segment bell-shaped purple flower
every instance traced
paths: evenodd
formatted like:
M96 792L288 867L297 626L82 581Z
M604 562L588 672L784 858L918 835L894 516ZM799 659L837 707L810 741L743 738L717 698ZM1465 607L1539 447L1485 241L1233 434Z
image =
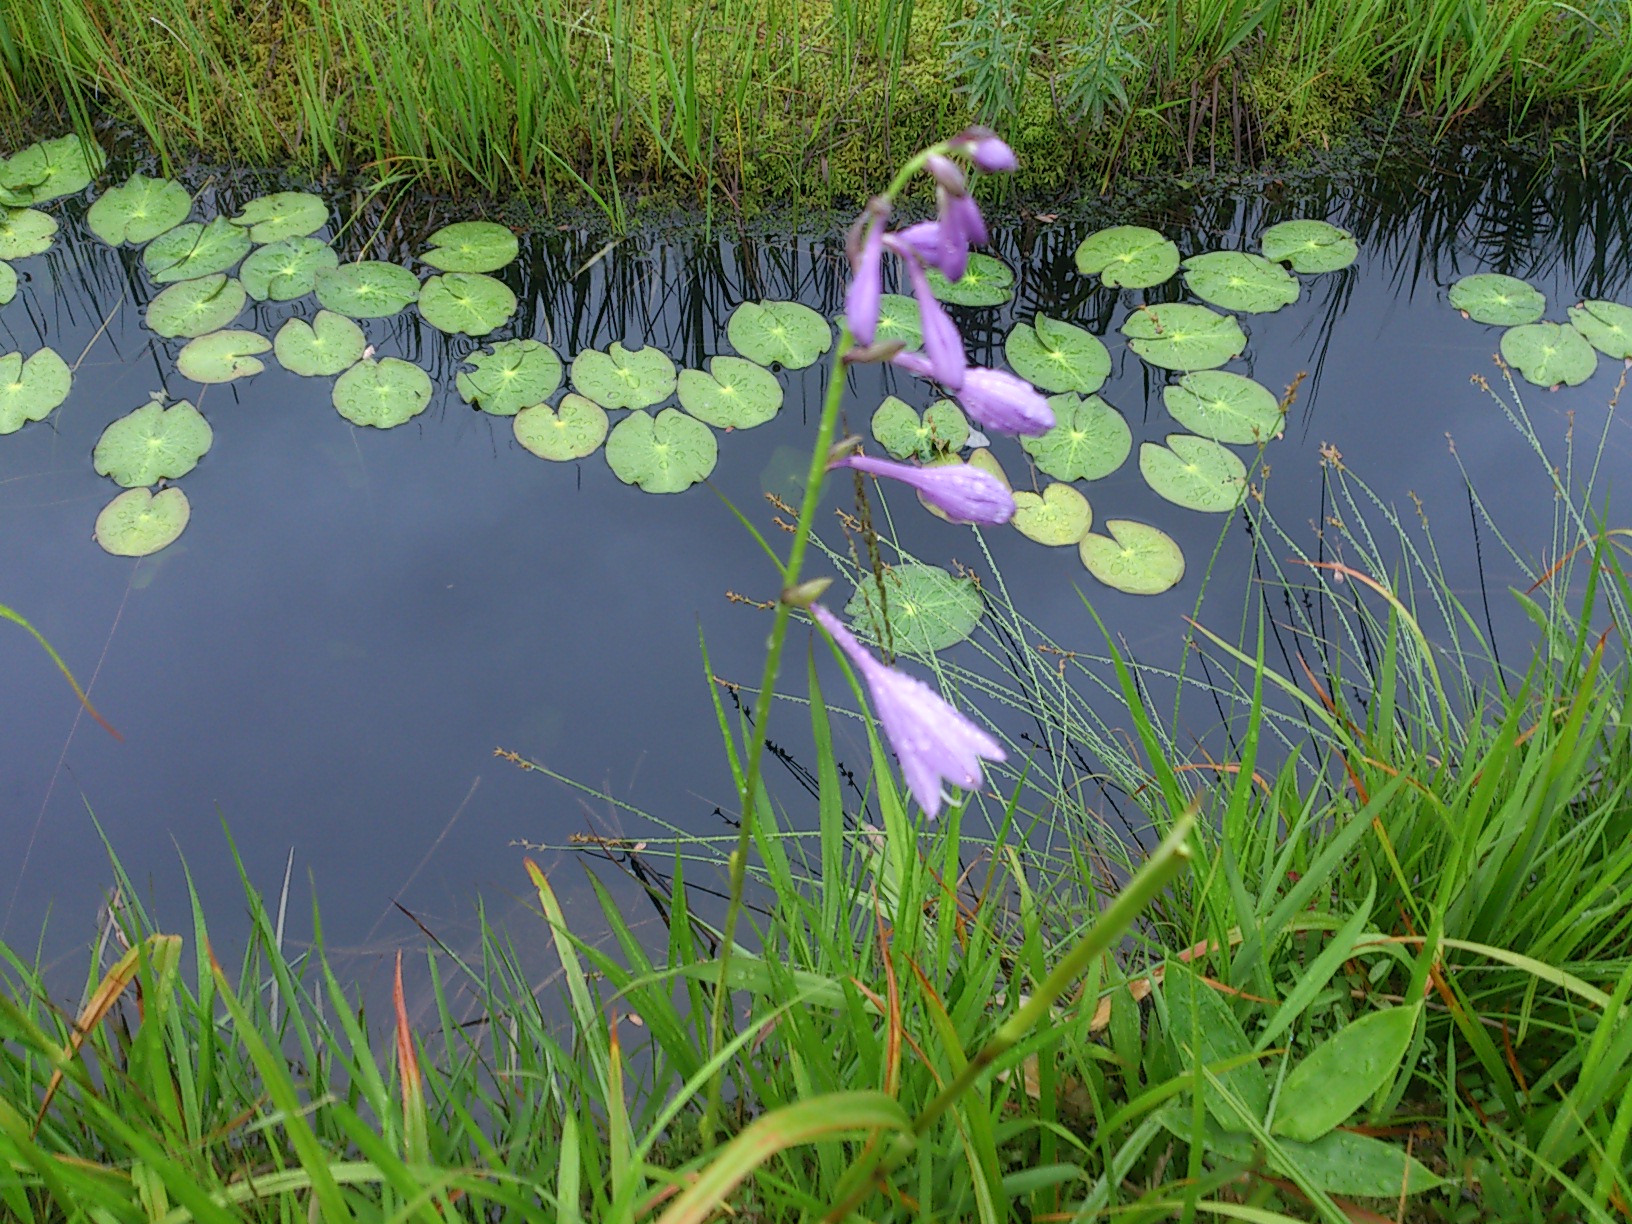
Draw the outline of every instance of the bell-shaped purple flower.
M968 130L964 135L965 146L974 165L983 172L1012 172L1018 168L1018 160L1011 147L988 128L976 127Z
M949 235L948 241L955 241L966 251L967 247L985 245L988 240L988 233L982 216L972 195L949 195L944 202L942 213L942 225Z
M967 265L968 251L966 242L961 242L937 221L924 221L892 233L891 238L897 250L908 249L925 264L938 270L950 280L960 280Z
M897 480L918 490L924 501L942 511L952 522L991 525L1007 523L1014 515L1016 507L1012 494L1001 481L986 471L961 463L924 467L873 457L852 454L833 462L830 467L844 467Z
M932 377L954 391L962 387L967 363L961 334L932 292L922 263L908 251L902 256L919 310L923 354L933 372Z
M875 198L853 227L847 247L852 268L852 278L845 297L845 319L850 332L862 346L871 345L874 339L879 315L882 290L882 259L885 233L884 222L889 210L888 203Z
M808 610L856 666L865 681L880 725L899 760L908 790L931 820L937 816L944 797L943 786L948 781L967 790L977 788L982 782L982 760L1003 761L1006 755L1000 745L926 684L881 662L859 643L833 614L817 603Z
M981 425L1000 432L1016 434L1041 434L1055 426L1055 417L1045 398L1028 383L1009 373L980 367L970 367L965 372L963 386L957 392L959 400L967 415ZM937 378L933 367L923 354L902 350L889 358L890 363L925 378Z

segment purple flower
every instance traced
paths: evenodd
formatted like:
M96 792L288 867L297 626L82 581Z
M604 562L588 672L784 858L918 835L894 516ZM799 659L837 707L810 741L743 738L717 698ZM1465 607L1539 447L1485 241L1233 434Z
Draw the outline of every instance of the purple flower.
M902 256L919 308L923 353L933 371L933 377L951 390L961 389L967 364L961 336L954 324L932 292L922 263L908 251Z
M1012 172L1018 168L1018 159L1011 148L987 128L970 129L968 151L974 165L984 172Z
M969 245L985 245L988 240L988 233L978 206L971 196L965 195L950 195L944 203L943 212L943 228L955 237L961 249L966 250Z
M955 162L941 154L930 154L926 160L926 167L941 189L956 195L964 194L967 189L966 179L962 171Z
M998 431L1016 434L1041 434L1054 427L1055 417L1045 398L1028 383L1006 372L971 366L965 372L963 385L957 392L961 405L968 415L980 424ZM932 364L920 353L901 351L890 357L889 362L921 377L937 378Z
M967 265L968 251L966 242L962 242L938 221L925 221L891 233L897 250L908 249L927 265L936 268L950 280L960 280Z
M982 779L981 758L1002 762L1006 754L993 738L970 721L924 683L879 661L854 638L833 613L816 603L808 611L853 662L867 684L880 726L899 760L909 791L931 820L937 816L944 796L943 784L946 780L966 789L978 788Z
M845 307L846 322L851 333L862 346L871 345L876 332L882 289L882 260L884 237L884 220L888 213L888 203L875 199L858 219L847 244L853 275L846 294Z
M953 522L979 524L1004 524L1013 517L1016 507L1011 493L995 475L962 463L923 467L884 459L852 454L834 462L830 467L845 467L882 477L892 478L917 489L924 500L946 514Z

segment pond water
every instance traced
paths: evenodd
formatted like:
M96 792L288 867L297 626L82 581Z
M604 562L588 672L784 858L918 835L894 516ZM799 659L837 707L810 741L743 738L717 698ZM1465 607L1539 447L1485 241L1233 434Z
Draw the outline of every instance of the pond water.
M770 424L718 435L720 462L709 484L658 497L619 482L601 452L574 463L544 462L515 443L510 420L473 411L453 390L458 362L479 343L432 330L413 311L363 324L376 350L426 368L435 388L429 411L390 431L351 426L330 405L331 379L294 377L270 358L257 376L203 389L176 371L179 342L146 330L142 309L154 295L136 252L97 241L73 199L50 207L63 226L49 252L18 261L19 295L0 311L0 352L55 348L76 368L70 397L45 420L0 439L0 595L53 643L123 739L117 741L83 713L45 655L9 626L0 640L0 936L27 945L49 917L52 945L88 935L109 877L97 824L162 913L179 919L183 857L209 910L230 920L242 905L224 827L257 884L275 893L292 853L297 913L314 888L331 942L364 947L414 935L393 901L443 929L468 921L478 894L501 912L524 892L517 841L561 843L574 833L650 833L637 815L497 759L495 749L517 753L689 832L719 833L734 803L698 637L717 676L755 681L769 618L727 595L772 596L773 573L722 497L775 537L766 492L795 497L826 380L825 364L779 374L786 403ZM1104 337L1114 366L1101 394L1127 418L1136 446L1177 431L1159 395L1167 376L1141 363L1117 330L1136 302L1184 299L1183 282L1119 294L1076 272L1071 256L1084 235L1113 220L1159 227L1184 253L1253 248L1266 225L1293 217L1321 217L1356 233L1360 258L1346 271L1303 278L1302 299L1277 313L1243 318L1251 343L1231 368L1279 391L1306 371L1285 435L1266 450L1277 518L1308 538L1321 512L1319 453L1329 443L1391 503L1422 497L1455 589L1499 593L1520 580L1511 561L1489 545L1475 558L1467 492L1446 437L1522 552L1535 559L1549 538L1552 497L1540 462L1469 375L1490 373L1500 331L1459 317L1445 296L1459 276L1492 270L1524 278L1547 296L1549 320L1582 298L1629 300L1628 185L1624 177L1537 175L1524 165L1473 152L1446 167L1401 166L1367 183L1257 184L1233 196L1147 207L1137 215L1024 220L994 234L993 252L1017 273L1011 303L957 313L976 362L999 365L1010 326L1043 311ZM841 250L829 232L704 239L637 234L605 252L601 238L571 229L523 237L520 258L499 274L519 296L518 315L493 338L536 337L565 357L615 341L655 345L689 368L729 351L725 321L744 299L796 299L831 317L843 298ZM1086 488L1098 521L1125 516L1158 524L1185 548L1190 570L1175 591L1148 599L1108 591L1085 572L1072 548L1046 549L1004 528L985 535L1016 605L1062 645L1098 647L1079 589L1139 658L1173 660L1223 519L1170 506L1145 486L1135 459ZM91 539L98 512L118 490L91 466L103 428L159 391L196 403L215 431L211 451L182 481L193 515L179 542L145 560L108 556ZM1522 390L1544 436L1559 444L1570 416L1599 427L1623 369L1606 357L1581 387ZM895 496L890 503L903 543L928 563L985 565L970 536ZM910 377L869 368L856 373L848 420L857 433L886 392L921 408L936 398ZM1251 543L1238 525L1225 533L1211 581L1218 590L1246 589ZM312 299L251 305L235 325L270 336L287 317L313 315ZM370 255L414 267L424 228L375 235ZM1525 624L1505 597L1492 599L1498 638L1522 654ZM1632 453L1615 430L1604 462L1610 490L1632 474ZM1006 438L993 445L1017 486L1029 483L1022 451ZM194 217L234 212L239 201L208 191ZM337 243L348 258L367 235L357 228Z

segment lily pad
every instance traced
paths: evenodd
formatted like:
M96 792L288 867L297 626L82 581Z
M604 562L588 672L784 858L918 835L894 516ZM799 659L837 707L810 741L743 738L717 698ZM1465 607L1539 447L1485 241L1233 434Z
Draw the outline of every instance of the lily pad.
M517 257L519 245L516 235L503 225L482 221L453 223L433 233L429 238L432 248L421 257L424 262L444 272L471 273L488 273L504 267Z
M296 191L284 191L250 200L239 215L231 220L236 224L247 229L253 242L257 244L268 244L311 235L323 227L329 219L329 210L325 201L317 195Z
M14 260L39 254L50 248L58 227L56 220L48 214L34 209L6 209L0 212L0 260Z
M1121 328L1136 353L1148 363L1163 368L1185 371L1210 369L1224 364L1246 348L1246 338L1235 318L1198 305L1178 303L1142 307L1131 314Z
M900 342L907 350L918 350L922 344L921 316L917 302L913 297L897 294L885 294L880 297L879 317L875 332L875 343Z
M68 366L52 348L41 348L25 361L19 351L0 357L0 435L13 433L29 422L42 420L67 398L73 378Z
M897 653L926 654L943 649L969 638L985 609L978 587L971 578L954 576L942 568L916 563L906 563L885 570L884 603L880 603L876 579L870 574L862 580L843 610L858 636L893 647ZM889 633L885 634L881 612L887 616Z
M384 429L400 425L421 413L429 404L433 389L429 375L422 369L404 360L389 357L380 360L362 359L338 377L330 397L340 415L354 424Z
M433 326L444 332L483 336L501 326L515 314L518 305L516 296L503 282L485 274L451 272L428 278L421 288L418 304L421 315Z
M1169 434L1165 446L1148 442L1141 445L1139 461L1141 472L1149 485L1158 495L1182 507L1205 512L1222 512L1232 510L1241 502L1246 490L1246 468L1238 456L1217 442L1187 434Z
M191 210L192 200L185 187L174 181L135 173L123 184L103 192L91 205L86 216L87 223L98 238L112 246L123 244L141 245L167 232L183 222Z
M167 338L196 337L222 328L237 318L247 302L248 295L240 282L220 272L203 278L176 283L158 294L149 304L146 314L147 325L158 334Z
M1100 275L1104 286L1115 288L1147 288L1166 282L1179 268L1178 246L1157 231L1144 226L1120 225L1101 230L1085 239L1075 251L1076 268L1084 275Z
M1049 397L1048 402L1055 414L1056 426L1041 435L1021 436L1021 446L1031 455L1040 470L1062 481L1099 479L1117 470L1127 458L1132 448L1132 436L1128 424L1118 411L1097 395L1081 398L1071 392Z
M626 484L633 484L650 493L679 493L708 476L717 464L718 452L715 437L706 425L675 408L665 408L654 418L642 409L634 412L612 429L606 443L606 458L615 475Z
M464 359L473 370L458 372L456 386L463 400L493 415L512 416L529 407L543 404L561 384L563 373L562 363L554 351L540 341L528 338L498 342L489 350L477 351Z
M207 223L192 222L177 226L151 242L143 251L142 262L155 283L166 283L196 278L231 269L248 253L252 246L248 233L222 216Z
M1018 323L1005 340L1005 356L1014 372L1045 391L1090 394L1102 387L1111 370L1111 356L1102 341L1085 329L1038 314L1032 324Z
M1255 254L1232 251L1216 251L1193 256L1183 262L1185 283L1192 293L1220 309L1253 313L1270 313L1297 302L1301 287L1296 278L1279 264Z
M588 457L606 440L609 427L607 413L601 406L581 395L568 392L556 410L543 403L522 409L514 418L513 429L517 441L531 453L547 460L567 461Z
M0 260L0 305L8 304L15 298L18 286L18 279L15 270L6 262Z
M1527 283L1515 277L1493 273L1479 273L1462 278L1450 288L1448 296L1451 305L1474 321L1491 325L1508 326L1532 323L1542 318L1546 308L1546 296Z
M1573 327L1552 323L1533 323L1508 328L1502 335L1500 349L1504 361L1516 368L1529 382L1546 387L1580 385L1592 375L1597 363L1597 354L1585 338Z
M1077 544L1092 526L1092 510L1086 497L1070 484L1055 482L1046 486L1041 494L1022 492L1014 494L1016 510L1011 524L1023 535L1039 543L1052 546L1065 546Z
M166 409L162 392L149 402L107 426L93 450L94 470L126 488L151 486L162 480L174 480L191 471L212 445L213 430L191 402L181 401Z
M1571 323L1595 348L1612 359L1632 358L1632 307L1607 301L1589 300L1568 309ZM6 300L0 286L0 302Z
M190 505L184 492L178 487L169 487L155 494L144 488L133 488L117 496L98 514L94 531L94 539L109 554L127 557L144 557L164 549L181 535L190 518Z
M745 301L734 310L728 321L727 332L731 345L745 357L763 366L778 364L789 369L801 369L810 365L832 347L832 333L829 324L819 313L800 303L784 301Z
M1250 444L1278 438L1284 430L1284 418L1277 399L1269 389L1244 376L1222 371L1187 373L1178 383L1163 387L1163 398L1169 412L1179 423L1196 434L1225 443Z
M751 428L771 420L781 408L784 396L781 384L771 372L756 363L740 357L718 356L711 358L709 372L688 369L680 372L678 378L678 396L681 406L693 416L711 426L727 430Z
M309 377L329 377L341 374L362 359L366 346L366 338L360 326L345 316L321 309L310 324L300 318L291 318L284 323L274 337L274 354L280 365L291 373Z
M34 204L78 193L88 185L105 164L106 157L99 145L81 140L78 136L71 135L39 142L0 162L0 186L15 204Z
M607 351L583 350L572 360L571 380L577 391L608 409L627 408L641 409L657 405L675 391L677 380L674 362L656 347L644 347L631 351L614 341Z
M315 290L318 301L326 309L355 318L382 318L395 314L417 301L420 293L419 281L409 270L388 262L368 260L351 263L331 270L319 271L315 279Z
M1079 549L1081 560L1090 573L1104 584L1122 592L1139 595L1157 595L1170 589L1182 579L1185 567L1182 550L1170 536L1150 525L1130 520L1112 519L1104 524L1110 536L1089 533L1082 538Z
M183 376L193 381L206 384L224 383L263 372L264 365L256 356L273 348L272 342L257 333L241 330L226 330L212 333L190 340L177 357L177 368Z
M883 401L872 416L871 429L874 438L896 459L917 459L928 461L939 455L958 452L966 444L970 432L967 418L956 404L948 400L941 400L929 406L922 415L897 397L890 396Z
M988 448L982 447L972 451L967 461L970 466L984 471L998 479L1006 489L1012 490L1012 484L995 455Z
M937 268L927 270L927 277L933 296L943 302L960 306L975 307L995 306L1008 302L1013 295L1014 274L1008 267L995 257L978 253L970 254L963 276L955 282L948 280Z
M1259 243L1265 259L1290 264L1295 272L1314 274L1336 271L1353 264L1358 255L1358 247L1351 233L1325 221L1313 219L1300 219L1277 224L1264 231Z
M338 255L330 246L318 239L307 237L296 237L266 244L248 256L239 271L239 278L250 296L258 300L289 301L313 292L318 274L336 269L339 262Z

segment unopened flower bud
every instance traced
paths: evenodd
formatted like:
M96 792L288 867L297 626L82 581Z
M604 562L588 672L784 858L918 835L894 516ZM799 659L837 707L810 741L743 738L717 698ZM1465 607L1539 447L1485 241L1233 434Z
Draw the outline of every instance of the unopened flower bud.
M890 361L905 348L904 342L900 340L887 340L852 348L845 353L843 360L845 364L861 364Z
M823 595L833 581L831 577L820 577L803 582L793 587L785 589L781 595L781 602L790 606L803 609L807 608Z
M827 465L828 470L840 464L849 456L860 449L864 441L860 436L850 435L834 443L828 452Z
M965 194L968 188L963 172L955 162L940 154L931 154L926 161L926 167L940 187L955 195Z

